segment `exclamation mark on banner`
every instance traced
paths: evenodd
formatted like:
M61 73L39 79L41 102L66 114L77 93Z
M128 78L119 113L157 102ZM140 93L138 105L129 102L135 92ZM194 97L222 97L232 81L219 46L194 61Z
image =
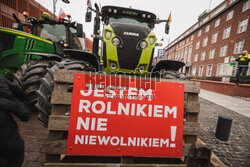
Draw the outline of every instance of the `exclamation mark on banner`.
M176 131L177 127L175 126L171 126L171 142L175 142L176 135ZM172 148L176 147L175 146L175 143L171 143L170 146Z

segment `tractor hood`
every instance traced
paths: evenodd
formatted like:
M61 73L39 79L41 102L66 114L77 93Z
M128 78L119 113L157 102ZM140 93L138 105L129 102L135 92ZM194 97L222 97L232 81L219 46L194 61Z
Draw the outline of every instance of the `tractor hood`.
M119 63L120 68L133 70L137 67L140 60L141 56L143 50L139 48L139 43L143 40L145 40L148 35L151 31L151 29L147 27L135 25L134 24L118 23L111 23L110 25L114 32L116 37L120 38L121 42L121 46L117 48L118 61Z

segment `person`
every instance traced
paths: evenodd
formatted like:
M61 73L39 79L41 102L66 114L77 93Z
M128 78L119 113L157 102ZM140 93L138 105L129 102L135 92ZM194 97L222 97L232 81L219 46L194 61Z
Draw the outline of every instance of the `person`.
M242 76L241 83L245 83L244 82L246 78L246 75L248 70L248 66L250 61L250 55L248 55L247 50L244 50L240 56L235 60L238 61L238 65L236 73L236 85L238 85L240 80L240 75L242 72Z
M22 164L24 159L24 142L19 133L17 125L13 118L11 114L13 114L23 121L27 121L31 118L31 114L27 111L23 105L17 98L22 98L22 93L19 87L15 85L2 76L0 74L0 167L21 167Z

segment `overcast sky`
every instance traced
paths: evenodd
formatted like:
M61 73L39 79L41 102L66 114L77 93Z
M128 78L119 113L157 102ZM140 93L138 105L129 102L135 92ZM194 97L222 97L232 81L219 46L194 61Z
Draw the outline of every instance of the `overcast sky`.
M180 35L197 21L198 16L203 12L209 8L210 0L146 0L91 0L92 6L94 6L94 3L101 4L101 6L110 5L126 7L132 6L132 8L144 10L149 11L155 13L158 18L163 19L167 19L171 11L172 21L170 25L170 31L169 35L164 34L164 23L155 26L154 31L159 42L161 38L165 38L165 42L163 42L163 46L166 46L168 41L166 39L170 38L170 42L172 41ZM59 12L61 6L65 13L71 13L72 19L79 22L83 24L83 28L88 38L91 38L90 35L93 34L93 20L89 23L85 23L85 14L87 7L87 0L69 0L71 4L66 4L61 1L63 0L57 0L56 9L56 16ZM35 0L45 7L52 11L53 7L53 0ZM225 0L211 0L211 5L210 9L212 9Z

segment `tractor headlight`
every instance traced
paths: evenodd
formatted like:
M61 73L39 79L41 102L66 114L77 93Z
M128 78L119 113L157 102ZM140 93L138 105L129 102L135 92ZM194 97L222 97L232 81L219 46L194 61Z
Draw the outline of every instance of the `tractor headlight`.
M149 37L149 44L152 45L153 45L154 42L154 38L153 37Z
M107 31L105 35L106 39L109 40L111 38L112 34L110 31Z
M112 44L116 46L118 46L120 43L120 39L116 37L115 36L112 40Z
M110 68L113 70L117 69L117 67L116 63L112 62L110 64Z
M146 41L141 41L139 45L141 49L146 49L148 45Z
M141 73L145 72L145 67L143 65L139 67L139 72Z

